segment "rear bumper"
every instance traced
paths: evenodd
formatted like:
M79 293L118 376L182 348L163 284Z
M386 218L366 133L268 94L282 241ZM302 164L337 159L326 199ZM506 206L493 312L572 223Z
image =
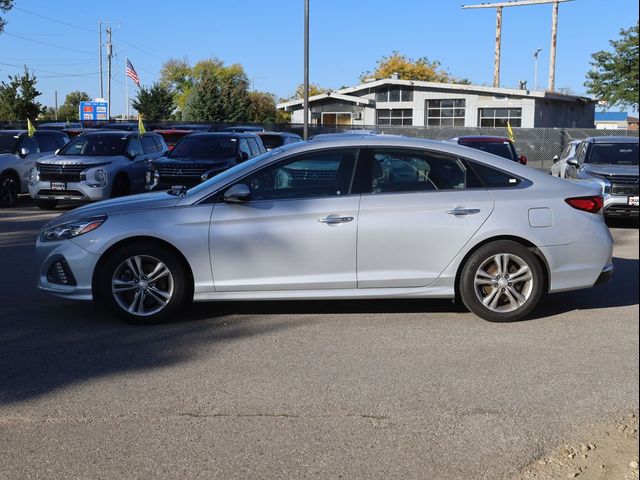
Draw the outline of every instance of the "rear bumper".
M611 279L613 275L614 269L613 264L611 263L606 266L605 267L602 271L594 284L594 286L602 285L608 283Z

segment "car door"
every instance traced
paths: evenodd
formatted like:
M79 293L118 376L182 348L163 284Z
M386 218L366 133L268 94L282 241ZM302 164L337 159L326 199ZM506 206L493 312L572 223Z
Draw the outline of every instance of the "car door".
M157 147L150 135L145 135L140 138L133 136L129 138L128 152L137 154L130 160L130 164L128 170L133 192L144 192L145 176L149 167L149 163L157 149Z
M484 188L468 188L480 185L461 159L430 151L393 148L375 148L361 154L362 165L367 165L368 172L358 171L358 177L365 178L358 219L357 268L358 288L397 287L420 287L432 284L491 214L494 204L491 195Z
M38 159L45 155L45 152L41 152L37 136L31 137L24 135L21 139L18 146L18 152L19 154L24 147L30 152L24 157L20 157L16 165L16 170L21 179L20 184L21 192L28 192L28 184L30 172L35 165Z
M335 289L356 288L356 240L359 196L349 194L358 151L354 149L330 149L313 153L299 154L266 166L237 182L248 186L251 193L248 199L241 203L226 203L220 198L216 199L210 228L210 249L215 291L261 291Z

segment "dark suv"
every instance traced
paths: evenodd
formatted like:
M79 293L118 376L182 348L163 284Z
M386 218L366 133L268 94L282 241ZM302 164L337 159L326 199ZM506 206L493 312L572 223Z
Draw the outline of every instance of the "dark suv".
M154 162L153 169L147 172L147 189L165 190L178 185L188 187L194 186L223 171L239 163L266 152L264 145L257 135L250 133L218 133L196 133L188 135L179 140L171 152L166 156Z
M526 165L527 163L527 158L523 155L518 156L516 149L512 141L505 137L485 136L479 135L477 136L464 136L451 139L452 141L461 145L480 150Z

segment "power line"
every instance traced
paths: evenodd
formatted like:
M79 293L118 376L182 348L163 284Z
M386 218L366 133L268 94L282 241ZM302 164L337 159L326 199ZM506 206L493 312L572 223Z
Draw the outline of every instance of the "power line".
M155 58L161 61L162 61L166 60L152 53L138 47L130 42L127 41L118 36L113 35L113 37L121 42L126 44L135 49L145 54Z
M75 74L70 74L62 72L50 71L50 70L34 68L30 68L27 66L28 70L52 74L60 76L60 78L65 77L71 77L91 75L97 75L99 72L91 72ZM24 65L13 64L5 63L0 62L0 65L9 66L13 67L20 68L24 67ZM42 76L42 78L54 78L47 76Z
M90 52L71 48L37 40L22 36L13 34L5 31L2 35L6 35L25 40L35 43L46 45L52 47L66 50L84 54L93 55L93 52Z
M60 20L55 19L41 14L37 13L15 6L11 7L15 10L21 11L28 14L48 20L57 23L84 30L90 32L94 33L98 33L97 31L86 27L70 23Z

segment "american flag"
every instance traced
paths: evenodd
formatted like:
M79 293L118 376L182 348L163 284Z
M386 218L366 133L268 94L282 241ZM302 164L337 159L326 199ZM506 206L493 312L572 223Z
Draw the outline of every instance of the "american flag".
M131 78L138 87L140 87L140 82L139 77L136 71L130 61L127 58L126 65L126 75Z

